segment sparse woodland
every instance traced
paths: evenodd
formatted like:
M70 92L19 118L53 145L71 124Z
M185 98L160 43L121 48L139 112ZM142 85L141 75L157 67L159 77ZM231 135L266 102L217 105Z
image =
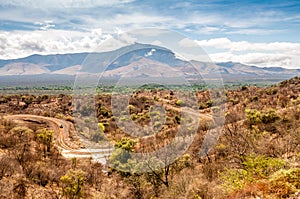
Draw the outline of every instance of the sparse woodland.
M53 143L53 132L47 125L39 124L31 124L23 125L4 119L3 115L25 113L58 118L74 122L72 115L72 96L66 95L4 95L0 97L0 198L105 198L171 198L209 199L260 198L272 199L281 198L293 199L300 198L300 76L269 87L243 86L233 90L226 90L226 106L225 123L223 127L222 134L214 148L205 156L199 157L200 148L210 124L210 119L201 120L197 133L192 143L183 156L168 164L169 157L165 157L164 168L156 169L155 165L151 166L151 171L145 173L123 172L122 168L133 166L130 160L130 151L136 151L145 152L152 151L167 144L175 135L179 127L191 119L181 117L178 107L190 104L188 100L177 99L173 91L158 89L141 89L132 95L129 104L119 104L118 110L123 110L126 105L130 112L130 118L113 115L111 108L111 94L106 94L95 96L96 108L93 103L83 104L80 108L83 117L88 117L90 111L95 108L100 128L107 138L114 141L116 148L110 159L115 169L104 172L101 164L94 162L90 159L67 159L63 157ZM129 136L117 126L116 121L126 123L129 119L142 126L151 123L159 130L155 135L146 135L146 139L137 139L133 136ZM201 114L209 114L218 102L210 100L209 92L204 90L197 92L198 103L197 108ZM96 142L104 136L95 130L88 135L90 139ZM152 108L155 103L160 103L166 108L165 115Z

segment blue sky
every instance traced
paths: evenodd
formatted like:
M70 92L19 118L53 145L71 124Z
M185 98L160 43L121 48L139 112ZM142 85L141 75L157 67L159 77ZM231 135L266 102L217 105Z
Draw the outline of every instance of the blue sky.
M182 1L172 0L156 1L112 0L108 1L90 0L34 0L30 1L26 0L0 0L0 58L5 59L20 57L36 53L44 54L53 53L75 52L88 51L118 32L147 27L164 28L177 31L198 42L210 56L213 61L234 61L261 66L280 66L290 68L300 68L300 39L299 35L300 27L300 2L296 0L286 1L279 0L271 1L238 1L228 0L224 1L216 0L198 0Z

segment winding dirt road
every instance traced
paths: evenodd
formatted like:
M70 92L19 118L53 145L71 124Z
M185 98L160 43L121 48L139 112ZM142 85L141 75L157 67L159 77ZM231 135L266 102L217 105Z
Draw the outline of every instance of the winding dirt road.
M54 132L54 143L56 147L60 150L62 155L67 158L92 158L96 161L106 164L108 156L109 157L115 148L107 146L100 147L93 149L89 148L85 148L82 143L83 140L80 140L72 123L61 119L28 114L19 114L17 115L8 115L4 117L9 120L13 120L20 123L34 123L38 125L45 125ZM165 108L172 109L186 114L191 117L193 122L189 125L196 125L197 123L196 121L200 119L212 120L212 115L202 114L186 107L182 108L174 107L168 104L164 104ZM152 135L143 137L143 139L148 139L154 136Z
M49 129L53 130L54 134L54 142L55 146L59 149L64 157L69 158L88 158L92 157L98 161L105 164L107 157L111 154L114 149L112 148L108 148L90 149L84 148L79 140L79 138L75 138L76 136L75 130L73 124L67 121L55 118L39 116L38 115L22 114L16 115L8 115L4 117L9 120L13 120L17 122L30 122L40 124L46 124Z

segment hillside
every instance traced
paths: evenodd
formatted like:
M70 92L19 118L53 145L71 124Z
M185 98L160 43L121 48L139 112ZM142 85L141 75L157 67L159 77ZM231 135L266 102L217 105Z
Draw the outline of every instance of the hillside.
M91 109L95 108L99 124L104 134L99 133L99 129L79 130L78 135L97 143L104 136L115 143L116 149L110 158L111 168L102 170L103 166L88 159L67 159L63 157L57 143L57 129L42 121L29 119L22 122L4 119L5 115L20 114L34 114L74 122L71 95L0 95L0 198L75 198L95 198L99 197L112 198L203 198L213 199L244 198L248 199L257 198L277 199L282 198L294 199L299 197L300 185L300 116L300 76L270 87L264 88L249 86L226 91L226 118L222 133L215 147L204 156L199 156L200 148L209 128L217 128L210 114L223 99L211 100L207 90L197 92L198 108L200 116L200 122L192 143L182 156L166 165L170 157L164 157L165 162L155 162L166 166L161 168L149 163L148 166L154 169L147 173L135 173L134 171L142 166L132 162L128 151L135 152L148 152L164 146L172 140L181 126L194 123L193 118L186 118L182 116L181 106L188 106L189 102L176 97L177 90L168 90L159 88L141 89L132 94L129 104L119 104L130 108L130 119L111 111L112 94L100 94L95 97L95 104L85 100L79 101L82 106L77 106L79 110L79 117L85 121L92 121L89 114ZM144 127L153 123L158 132L153 133L146 131L142 138L136 138L134 133L128 135L115 122L128 123L129 119ZM165 108L165 112L153 108L157 102ZM71 142L77 136L73 135L65 139ZM123 168L131 168L133 172L127 172ZM46 138L49 134L51 138L49 143Z

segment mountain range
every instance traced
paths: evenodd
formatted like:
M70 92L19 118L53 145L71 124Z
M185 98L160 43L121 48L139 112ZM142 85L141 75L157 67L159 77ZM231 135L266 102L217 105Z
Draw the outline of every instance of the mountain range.
M235 79L244 78L248 79L265 78L269 78L286 79L291 77L300 75L300 69L288 69L277 67L261 67L251 66L239 63L230 62L220 63L212 63L193 61L188 62L179 58L175 53L168 49L159 46L137 43L132 45L124 47L114 51L99 53L78 53L68 54L40 55L36 54L23 58L7 60L0 60L0 76L17 76L21 78L25 76L48 75L74 76L77 74L91 74L103 72L102 76L112 78L126 77L130 78L137 77L154 77L152 76L169 77L184 76L190 79L196 79L199 75L208 77L212 77L217 73L228 79Z

